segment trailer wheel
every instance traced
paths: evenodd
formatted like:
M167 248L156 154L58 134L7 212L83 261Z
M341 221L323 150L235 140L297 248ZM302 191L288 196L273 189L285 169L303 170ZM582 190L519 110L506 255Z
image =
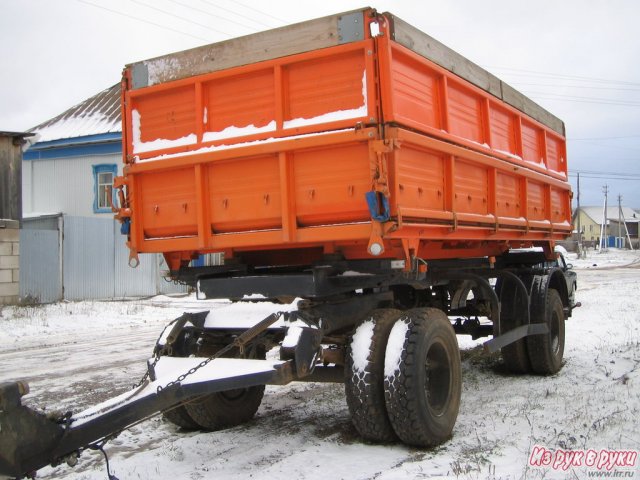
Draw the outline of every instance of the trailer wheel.
M205 395L187 403L184 406L187 413L192 420L204 430L215 431L239 425L245 423L254 417L262 401L265 389L264 384L250 387L230 390ZM242 358L265 359L267 354L263 348L253 349L251 354L243 355ZM235 348L229 354L229 358L238 358L242 356Z
M239 425L252 419L260 406L264 394L265 386L261 385L246 388L230 390L206 395L184 405L189 417L203 429L211 431L215 431Z
M191 417L187 411L184 405L180 405L175 407L170 410L163 412L163 417L170 422L179 427L188 430L195 430L200 428L200 425L195 422Z
M507 277L505 278L500 278L496 284L496 292L500 300L501 305L500 320L500 331L494 331L494 335L503 334L509 331L526 324L526 309L529 308L527 299L523 297L516 283L513 279ZM525 338L523 338L501 348L501 353L505 366L510 372L520 374L530 373L531 369L527 348L527 343Z
M544 375L557 373L561 368L563 359L565 335L565 320L562 300L557 290L548 288L545 298L537 298L531 309L532 323L546 323L549 329L549 333L541 335L532 335L527 338L529 357L533 372ZM540 295L544 295L543 291Z
M395 432L404 443L422 447L431 447L442 443L450 438L458 415L461 393L461 376L460 355L456 336L447 316L443 311L433 308L422 308L409 311L397 320L390 333L385 354L385 396L387 411L391 423Z
M399 310L391 309L380 309L372 312L357 328L352 338L346 355L345 382L345 391L352 422L357 431L364 439L377 442L389 442L398 439L388 418L385 404L384 389L384 357L389 334L395 322L402 314Z

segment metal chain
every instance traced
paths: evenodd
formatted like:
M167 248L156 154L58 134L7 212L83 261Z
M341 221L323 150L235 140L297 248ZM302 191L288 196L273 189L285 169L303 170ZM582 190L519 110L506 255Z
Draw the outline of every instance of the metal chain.
M167 383L164 387L160 385L157 388L157 393L159 393L163 390L181 382L186 378L205 366L213 360L219 357L221 351L209 357L201 362L196 366L189 369L186 373L179 375L176 379L171 381Z
M131 389L136 389L142 386L150 377L150 372L157 364L160 358L162 353L162 349L158 348L160 340L164 335L167 329L179 320L180 317L173 320L166 325L158 337L155 344L154 351L154 359L150 366L149 364L146 371L138 383L133 385Z

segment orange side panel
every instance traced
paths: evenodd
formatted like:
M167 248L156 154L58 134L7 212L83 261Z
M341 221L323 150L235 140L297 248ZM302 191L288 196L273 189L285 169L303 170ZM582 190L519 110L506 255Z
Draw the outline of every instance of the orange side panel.
M377 38L380 72L381 98L385 121L395 123L505 160L565 180L567 172L565 142L562 136L486 92L406 48L383 36Z
M140 98L136 102L136 110L140 118L144 118L144 122L140 126L140 141L145 142L151 142L157 139L175 140L195 133L195 95L193 86L185 86L168 91L155 93Z
M441 100L442 88L439 82L441 76L432 69L425 68L419 58L403 50L397 48L394 52L393 61L389 63L387 67L393 83L391 87L391 96L383 96L385 115L387 119L394 119L401 123L410 123L416 126L425 128L430 127L438 129L445 128L442 124Z
M204 109L204 132L222 132L231 127L245 127L251 125L259 128L266 126L275 119L276 112L275 95L276 81L273 67L236 75L217 78L203 83L202 89ZM228 130L227 137L235 136L236 132Z
M125 146L128 157L143 160L177 153L195 151L215 145L229 145L244 142L350 128L359 123L363 124L377 122L375 67L373 54L374 46L373 40L362 41L270 60L125 92L126 117L131 119L131 137Z
M210 187L209 196L211 218L209 223L213 233L222 233L281 228L282 223L281 200L278 156L270 155L235 161L212 163L206 167Z
M391 158L392 214L399 214L400 228L393 233L394 239L409 236L408 230L403 229L404 223L422 224L420 237L424 239L444 240L448 238L487 238L508 240L517 238L534 240L540 236L527 231L528 226L541 232L549 238L562 239L570 230L570 188L568 184L551 178L533 170L521 168L516 171L509 162L423 135L400 129L389 128L387 132L388 137L399 139L399 146L394 150ZM448 225L444 230L440 227L428 229L428 225L434 226L440 224ZM462 232L455 230L459 227L467 229ZM536 222L529 225L528 220Z
M522 137L523 149L522 156L525 161L535 164L545 165L545 154L542 150L541 145L541 133L530 122L522 121Z
M496 150L507 152L516 152L516 135L515 116L511 114L506 110L497 106L496 106L490 110L491 144Z
M445 168L446 156L439 152L412 148L406 145L395 151L393 157L395 174L391 183L395 186L395 200L392 204L392 213L397 215L397 206L415 209L445 210Z
M368 142L330 148L296 152L293 163L296 207L298 225L303 226L369 221L370 215L364 198L366 192L371 189L371 180L369 168L369 149Z
M144 224L143 228L145 237L149 239L158 238L188 236L197 234L197 220L196 213L199 208L194 189L195 179L193 169L181 169L168 172L149 173L138 178L137 187L141 193L140 197L142 201L142 215L144 219Z
M454 198L454 211L461 213L470 213L484 215L488 214L488 168L483 165L479 165L462 160L456 160L455 172L453 180Z
M516 218L521 217L520 213L521 183L519 178L512 174L504 172L497 172L496 199L496 212L498 216Z
M527 186L528 196L528 212L527 218L530 220L544 220L547 218L547 214L545 202L545 187L541 182L529 181Z
M306 119L317 117L332 112L356 110L363 106L364 102L363 91L363 81L365 86L364 95L366 96L365 59L361 51L356 50L302 62L291 63L284 68L286 95L289 100L286 104L285 120Z
M485 142L481 120L481 98L472 92L453 82L448 82L448 108L449 116L448 120L449 132L454 135L481 144Z

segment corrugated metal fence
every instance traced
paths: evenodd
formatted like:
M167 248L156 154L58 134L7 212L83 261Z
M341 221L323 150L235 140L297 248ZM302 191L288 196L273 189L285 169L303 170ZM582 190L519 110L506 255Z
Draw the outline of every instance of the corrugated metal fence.
M50 303L62 299L62 271L60 249L60 236L58 230L46 230L24 229L20 231L20 241L21 253L19 262L20 272L20 296L26 303Z
M186 292L186 287L165 281L160 275L161 270L165 269L163 256L152 254L140 255L140 265L134 269L128 266L129 252L125 243L125 237L119 234L119 224L110 219L64 216L56 230L44 230L40 228L51 228L38 219L26 219L21 233L20 280L20 296L27 301L46 303L63 299L76 300L117 298Z

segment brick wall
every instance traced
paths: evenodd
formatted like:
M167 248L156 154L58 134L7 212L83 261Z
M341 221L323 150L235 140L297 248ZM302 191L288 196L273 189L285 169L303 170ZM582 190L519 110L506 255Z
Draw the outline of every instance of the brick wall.
M11 220L0 220L0 305L5 304L18 304L19 288L19 222Z

